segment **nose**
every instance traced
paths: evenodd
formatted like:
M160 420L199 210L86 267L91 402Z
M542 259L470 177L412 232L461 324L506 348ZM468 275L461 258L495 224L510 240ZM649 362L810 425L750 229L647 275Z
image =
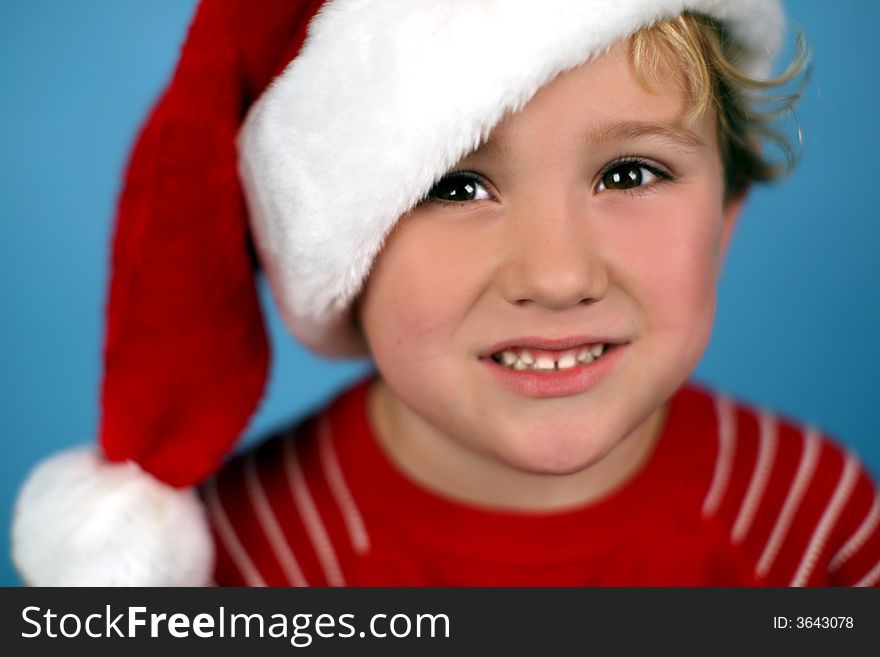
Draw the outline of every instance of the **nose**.
M608 270L603 258L600 232L590 224L582 207L574 199L551 207L526 207L512 212L505 224L504 249L505 257L497 274L497 281L502 295L508 302L518 305L534 304L553 310L562 310L576 305L596 302L604 297L608 288Z

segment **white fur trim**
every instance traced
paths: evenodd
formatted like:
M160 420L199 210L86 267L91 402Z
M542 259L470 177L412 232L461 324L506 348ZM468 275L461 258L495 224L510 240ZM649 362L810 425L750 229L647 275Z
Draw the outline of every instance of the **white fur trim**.
M212 578L214 558L213 545L204 511L194 491L175 489L159 481L132 463L111 463L91 449L77 449L57 455L42 463L31 473L17 500L12 527L12 554L14 562L26 584L37 586L196 586L209 584Z
M349 305L362 286L385 239L399 217L412 208L450 167L480 144L504 115L522 108L539 88L563 71L578 66L644 26L689 9L722 20L748 50L743 67L755 74L766 74L782 39L783 15L779 0L523 0L327 0L312 22L302 51L254 104L239 135L240 171L250 209L255 239L274 294L289 329L309 348L326 355L353 355L364 348L350 327Z

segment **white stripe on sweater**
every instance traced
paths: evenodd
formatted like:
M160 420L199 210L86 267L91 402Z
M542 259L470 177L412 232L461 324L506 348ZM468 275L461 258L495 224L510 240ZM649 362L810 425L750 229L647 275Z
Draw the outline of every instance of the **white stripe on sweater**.
M817 464L821 446L817 430L809 428L803 438L802 452L794 480L788 492L784 503L771 533L756 566L756 574L760 577L765 577L773 565L803 496L812 478Z
M864 577L853 585L856 587L867 587L875 585L880 578L880 562L878 562Z
M331 586L345 586L345 581L339 565L336 553L310 492L296 453L293 436L289 436L283 441L285 456L285 470L289 487L299 514L302 519L324 573L327 583Z
M829 570L833 572L837 570L843 565L861 548L871 535L875 532L880 521L880 493L876 493L874 497L873 504L860 526L832 558L829 565Z
M349 536L354 551L359 554L365 553L369 550L370 542L361 513L354 500L346 481L333 444L331 424L325 413L319 418L319 454L322 466L332 494L342 514Z
M250 451L245 460L244 470L247 494L252 505L256 511L257 518L261 528L268 540L274 555L282 569L289 585L301 587L307 586L307 582L288 542L285 538L277 518L265 493L256 467L254 451Z
M248 586L255 587L265 587L266 584L258 570L240 541L223 507L217 488L216 478L212 478L205 486L207 510L214 520L214 525L226 550Z
M715 406L717 421L718 447L712 481L702 507L703 516L712 516L718 511L729 482L734 457L736 424L735 412L732 402L728 397L721 395L715 395Z
M812 573L844 506L852 493L858 476L858 462L851 453L847 453L845 463L833 495L812 535L796 572L790 584L798 587L806 585Z
M767 485L774 461L778 442L778 429L775 416L766 411L761 411L760 419L759 449L756 463L745 495L731 533L731 539L734 543L738 544L744 541L751 527L760 504Z

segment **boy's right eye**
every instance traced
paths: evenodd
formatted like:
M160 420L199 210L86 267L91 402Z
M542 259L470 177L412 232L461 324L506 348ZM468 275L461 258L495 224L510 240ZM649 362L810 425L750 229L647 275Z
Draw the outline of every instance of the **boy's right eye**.
M450 203L484 200L488 200L492 198L481 176L471 172L455 172L446 175L431 188L427 195L426 200Z

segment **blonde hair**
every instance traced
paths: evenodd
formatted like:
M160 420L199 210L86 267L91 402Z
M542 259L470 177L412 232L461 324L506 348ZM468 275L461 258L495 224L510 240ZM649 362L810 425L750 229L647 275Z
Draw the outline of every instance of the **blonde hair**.
M808 54L802 34L798 34L794 57L784 73L775 78L759 79L745 74L736 64L742 49L717 21L702 15L686 12L675 18L662 21L635 33L630 42L632 61L641 80L650 89L650 78L656 79L659 69L666 68L677 72L679 81L691 98L692 107L687 120L697 121L710 109L715 113L719 148L724 166L726 200L740 195L754 182L768 182L790 172L796 165L799 153L790 140L772 126L779 118L792 114L807 78L802 75L800 87L793 94L771 95L767 93L792 81L806 71ZM771 162L761 153L761 145L765 140L775 143L784 154L784 162ZM759 108L771 105L768 111Z

